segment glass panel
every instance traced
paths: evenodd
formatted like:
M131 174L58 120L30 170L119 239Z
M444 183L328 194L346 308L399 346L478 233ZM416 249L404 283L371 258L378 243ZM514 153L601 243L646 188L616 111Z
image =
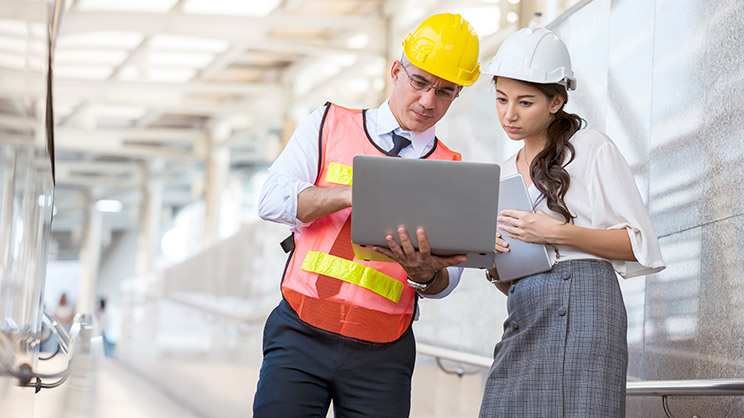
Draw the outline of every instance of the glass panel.
M53 142L48 105L48 61L48 31L39 31L38 27L50 26L51 1L26 1L0 0L0 9L5 10L22 7L25 20L0 20L0 33L22 48L8 50L13 59L0 60L0 388L17 386L17 380L8 376L9 370L24 363L36 370L39 347L43 293L52 219L54 188L52 156ZM10 390L0 391L0 403L11 416L32 417L33 390L20 391Z

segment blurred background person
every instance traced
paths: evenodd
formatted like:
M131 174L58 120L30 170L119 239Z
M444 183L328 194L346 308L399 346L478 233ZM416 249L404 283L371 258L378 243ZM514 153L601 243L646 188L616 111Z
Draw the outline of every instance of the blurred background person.
M115 343L114 337L116 313L113 307L107 304L106 298L101 297L95 312L96 320L97 318L101 331L101 335L103 339L105 354L108 357L114 357Z
M75 314L75 306L68 301L67 293L62 293L59 300L57 305L54 311L54 318L69 332L73 322Z

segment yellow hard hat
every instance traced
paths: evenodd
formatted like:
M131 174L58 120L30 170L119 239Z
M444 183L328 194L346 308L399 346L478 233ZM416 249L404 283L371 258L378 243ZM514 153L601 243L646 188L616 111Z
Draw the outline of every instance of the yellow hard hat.
M409 34L403 42L404 52L409 61L415 66L436 76L459 85L470 86L477 80L480 74L480 66L478 62L479 44L478 38L472 26L459 14L442 13L431 16L422 22L415 31Z

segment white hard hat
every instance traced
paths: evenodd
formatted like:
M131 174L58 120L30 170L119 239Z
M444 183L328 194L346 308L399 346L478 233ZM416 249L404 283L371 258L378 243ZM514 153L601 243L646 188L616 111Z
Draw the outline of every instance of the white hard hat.
M518 80L543 84L559 83L569 90L575 90L577 82L572 71L570 56L566 46L555 33L543 27L521 29L508 37L503 43L492 60L486 67L482 74L487 74L512 78Z

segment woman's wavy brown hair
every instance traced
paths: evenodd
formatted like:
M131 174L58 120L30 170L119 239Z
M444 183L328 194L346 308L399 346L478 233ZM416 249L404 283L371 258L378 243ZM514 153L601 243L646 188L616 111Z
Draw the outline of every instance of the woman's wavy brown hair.
M564 198L570 185L570 176L564 167L574 160L575 150L569 139L586 124L585 120L576 114L567 113L563 110L568 100L566 88L559 84L543 84L524 82L544 93L550 102L556 95L564 98L564 103L555 115L553 121L548 125L546 145L544 149L534 157L530 166L530 174L533 182L542 194L541 198L546 200L548 208L562 216L566 222L572 222L575 217L571 213L565 203ZM492 81L496 82L497 76Z

